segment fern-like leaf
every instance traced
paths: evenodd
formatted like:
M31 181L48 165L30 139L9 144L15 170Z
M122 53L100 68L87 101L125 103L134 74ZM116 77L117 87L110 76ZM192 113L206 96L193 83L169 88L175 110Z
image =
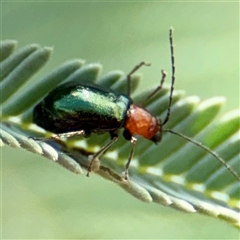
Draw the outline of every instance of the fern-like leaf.
M100 168L96 167L96 173L105 178L112 181L137 198L145 202L153 202L188 212L197 212L222 219L231 223L239 228L240 184L214 157L202 149L170 133L165 132L161 143L157 146L144 139L139 139L136 148L135 155L130 167L130 181L125 181L122 174L131 146L122 136L101 159ZM25 83L48 61L51 54L52 48L40 46L36 44L29 45L14 52L16 41L7 40L1 43L1 60L0 64L1 70L1 119L0 146L6 145L17 148L23 148L34 153L39 154L63 166L74 173L81 173L88 168L89 162L88 156L94 153L104 142L109 141L109 135L93 135L88 139L79 138L69 139L63 143L52 141L37 142L28 137L43 136L50 136L45 131L32 123L32 112L34 105L38 102L60 83L73 80L94 82L121 92L126 91L126 76L120 71L113 71L102 77L98 77L101 68L101 64L91 64L85 65L83 60L76 59L67 62L42 79L30 85ZM225 101L224 97L216 97L201 102L198 97L185 97L183 91L175 91L173 97L173 104L171 110L171 119L166 127L195 139L217 152L236 172L240 175L239 160L239 110L234 110L226 114L218 121L213 121ZM169 97L169 88L165 88L146 103L146 108L155 115L163 119L165 115ZM146 97L151 90L148 90L133 98L135 102L139 102ZM133 92L137 87L140 76L134 75L132 85Z

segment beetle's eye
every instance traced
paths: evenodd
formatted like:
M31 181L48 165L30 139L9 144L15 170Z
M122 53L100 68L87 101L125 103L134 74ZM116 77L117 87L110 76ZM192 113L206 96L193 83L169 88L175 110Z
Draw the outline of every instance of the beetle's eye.
M155 143L157 143L161 141L162 136L162 132L160 131L159 131L150 139Z

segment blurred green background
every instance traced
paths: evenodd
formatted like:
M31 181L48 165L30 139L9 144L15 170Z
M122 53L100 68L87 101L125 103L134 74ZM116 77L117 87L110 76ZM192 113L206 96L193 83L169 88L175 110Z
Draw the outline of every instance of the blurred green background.
M160 70L163 68L170 73L171 67L170 63L168 33L170 26L174 27L175 31L174 35L177 75L176 89L186 89L188 95L198 95L203 99L213 96L227 96L226 111L239 106L239 3L221 2L134 2L29 2L14 2L2 2L2 20L1 39L15 39L19 41L19 47L32 43L38 43L42 45L53 46L55 50L50 62L33 78L37 80L68 59L82 58L89 62L98 62L104 65L103 73L118 69L128 72L138 63L143 60L153 63L151 67L140 69L144 76L139 91L158 82L160 77ZM127 194L123 190L93 174L88 178L83 175L77 176L43 158L21 150L7 148L1 149L2 173L2 238L28 238L97 239L137 239L238 239L239 231L222 221L197 214L186 214L155 204L145 204Z

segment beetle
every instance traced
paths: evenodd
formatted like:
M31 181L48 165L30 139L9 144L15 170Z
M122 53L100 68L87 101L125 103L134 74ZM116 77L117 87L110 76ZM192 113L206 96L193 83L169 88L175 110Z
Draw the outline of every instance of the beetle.
M33 122L41 127L54 133L51 138L56 139L67 138L73 136L81 135L86 137L93 133L101 134L110 133L111 140L92 156L87 175L91 172L94 160L99 157L107 151L113 143L117 141L120 129L124 129L123 134L124 138L132 143L132 147L125 168L125 179L128 180L128 171L137 141L136 134L156 143L161 142L162 132L169 132L185 139L202 148L211 154L221 162L231 173L240 182L240 177L231 167L227 165L225 161L214 152L207 147L196 141L182 134L169 129L163 129L163 127L169 120L175 81L175 66L173 38L173 27L169 30L169 35L172 69L172 77L168 107L166 116L163 121L152 115L148 110L141 106L134 103L130 96L131 75L141 67L149 64L142 62L135 67L127 76L127 94L123 94L103 87L93 83L77 83L73 81L62 84L47 95L33 110ZM166 75L165 71L162 70L162 77L159 85L154 91L150 93L147 99L153 97L156 93L160 91L163 85Z
M135 145L137 140L133 135L140 135L147 139L157 143L161 140L162 130L162 126L161 122L144 108L133 103L133 101L129 96L103 87L93 83L77 83L73 81L61 85L48 94L34 109L33 114L33 121L39 126L56 134L51 137L56 139L80 135L87 137L92 133L101 134L110 133L111 141L101 148L93 157L88 170L88 175L91 170L91 166L94 160L103 153L107 151L110 146L118 139L118 131L124 127L123 136L132 143L132 148L130 156L126 166L125 179L129 179L127 170L130 164L132 158ZM128 76L129 82L132 74L139 68L144 65L149 65L144 62L140 62ZM167 75L163 72L163 79Z

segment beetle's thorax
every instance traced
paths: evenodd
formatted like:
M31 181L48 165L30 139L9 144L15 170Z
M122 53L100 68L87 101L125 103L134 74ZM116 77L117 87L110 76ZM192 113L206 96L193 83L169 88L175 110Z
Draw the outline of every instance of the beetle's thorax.
M155 142L161 141L160 140L158 136L161 132L160 125L158 119L150 114L146 109L141 107L134 104L132 104L129 109L127 113L127 115L124 128L128 131L130 135L138 135L142 136L147 139L153 140Z

